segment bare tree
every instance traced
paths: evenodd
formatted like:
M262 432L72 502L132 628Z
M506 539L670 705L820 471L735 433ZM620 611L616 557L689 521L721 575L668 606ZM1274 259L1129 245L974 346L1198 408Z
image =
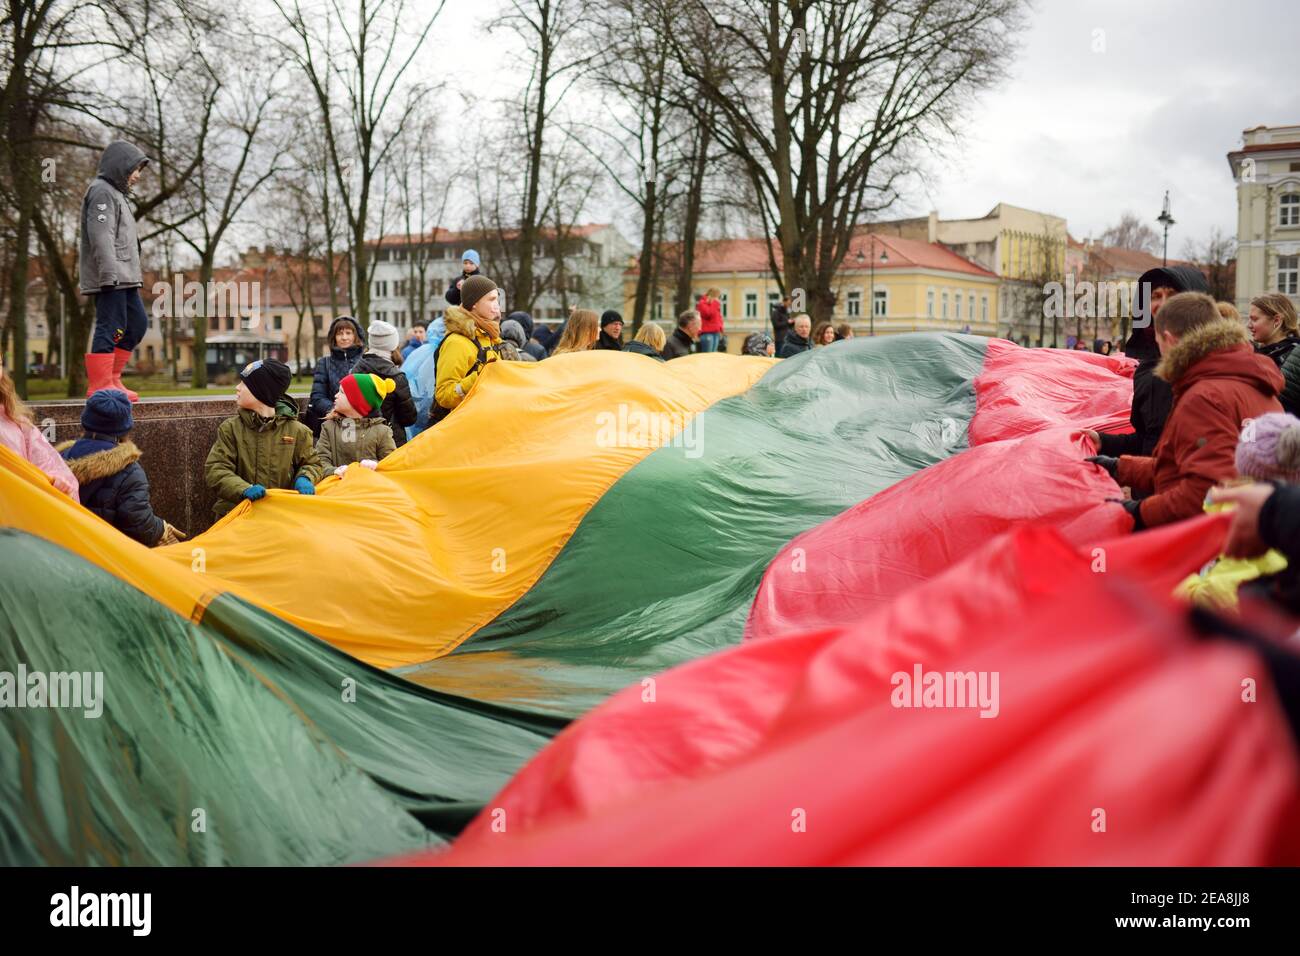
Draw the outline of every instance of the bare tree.
M1145 252L1154 255L1159 254L1161 249L1161 237L1151 226L1145 223L1132 211L1125 211L1118 222L1104 230L1099 238L1101 245Z
M445 0L418 5L425 9L432 5L432 14L413 17L417 6L407 0L356 0L351 28L338 0L328 0L305 13L301 0L271 0L292 35L288 40L272 34L306 79L319 113L335 193L348 222L352 310L364 326L368 321L372 265L365 235L371 224L372 193L380 169L426 90L418 84L404 84L404 75L425 42Z
M999 79L1014 45L1011 38L1024 22L1024 0L880 0L869 4L829 0L696 0L689 15L678 18L671 33L678 67L717 111L716 145L742 162L759 198L767 235L776 237L769 247L770 265L783 290L803 288L816 317L829 317L833 306L832 281L855 235L873 214L895 202L898 180L910 171L910 154L920 145L954 137L957 119L972 97Z
M1203 242L1187 241L1184 245L1183 258L1197 266L1206 275L1210 295L1218 301L1232 301L1235 297L1235 262L1237 246L1235 237L1224 233L1219 227L1215 226Z

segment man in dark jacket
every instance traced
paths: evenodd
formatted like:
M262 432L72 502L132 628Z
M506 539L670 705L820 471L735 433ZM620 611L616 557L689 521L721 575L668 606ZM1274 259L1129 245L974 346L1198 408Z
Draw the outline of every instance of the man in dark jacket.
M364 352L366 345L365 334L355 319L350 316L342 316L332 321L327 334L329 353L318 361L315 367L312 387L305 422L312 430L314 438L319 438L321 423L333 408L333 400L344 377L352 372L353 367Z
M393 325L381 320L375 320L370 323L367 335L369 345L350 370L353 375L374 374L393 381L395 386L392 392L383 397L380 414L389 426L393 436L395 447L402 447L407 439L406 426L415 424L418 416L415 404L411 396L407 377L390 358L399 341L399 332Z
M595 350L604 350L621 351L623 347L621 336L623 325L623 317L615 310L606 310L602 315L600 321L600 334L595 344L591 347Z
M480 256L475 250L469 249L462 255L462 275L452 279L445 296L447 302L452 305L461 305L460 289L464 281L472 275L477 274L481 268Z
M782 297L778 303L774 303L770 309L770 317L773 328L772 340L777 343L783 343L790 328L790 316L789 307L791 298L787 295Z
M523 311L517 311L510 313L504 321L516 321L524 332L525 342L520 351L526 353L536 360L544 359L547 355L545 347L534 337L536 333L536 326L531 314Z
M669 360L691 354L700 334L701 318L696 310L691 309L683 312L679 315L677 327L667 340L662 353L664 359Z
M811 346L809 338L811 331L811 319L806 313L801 313L793 317L792 327L786 334L778 354L778 358L788 358L809 350Z
M147 546L176 543L185 536L155 513L152 509L147 475L139 463L141 452L135 444L124 439L134 425L130 401L124 393L113 389L102 389L89 397L81 416L84 435L75 441L62 443L58 449L77 478L81 504L131 538Z
M121 140L111 143L102 154L96 176L84 194L80 211L79 282L82 295L94 296L96 317L90 353L84 355L88 384L87 397L102 387L122 390L134 403L139 396L121 383L121 375L133 351L148 330L148 318L140 293L143 280L134 210L128 200L131 187L135 185L149 161L138 147Z
M1125 354L1138 361L1133 380L1133 396L1130 419L1134 432L1126 435L1088 433L1097 441L1099 454L1114 457L1125 455L1152 456L1172 406L1173 397L1170 385L1153 374L1161 356L1155 339L1154 318L1165 300L1181 292L1208 292L1208 283L1200 271L1187 265L1150 269L1138 279L1138 294L1133 330L1124 349Z

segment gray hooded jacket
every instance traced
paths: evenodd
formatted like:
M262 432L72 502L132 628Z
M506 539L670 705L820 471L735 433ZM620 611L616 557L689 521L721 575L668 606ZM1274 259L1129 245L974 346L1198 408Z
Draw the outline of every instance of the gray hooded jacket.
M81 206L79 274L81 292L88 295L97 293L107 286L115 288L139 288L143 283L136 224L133 211L127 199L127 180L131 173L149 161L144 153L134 145L120 140L110 144L102 154L97 175L87 189Z

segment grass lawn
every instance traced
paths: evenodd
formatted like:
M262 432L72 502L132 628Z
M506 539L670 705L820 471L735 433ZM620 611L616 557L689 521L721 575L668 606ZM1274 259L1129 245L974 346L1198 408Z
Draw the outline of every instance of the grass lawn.
M144 398L182 398L227 396L233 400L234 394L234 385L214 386L204 389L176 385L169 376L142 377L138 376L123 376L123 383ZM67 399L67 379L32 378L28 380L28 402L35 402ZM291 395L308 394L311 386L311 379L307 377L293 381L289 390Z

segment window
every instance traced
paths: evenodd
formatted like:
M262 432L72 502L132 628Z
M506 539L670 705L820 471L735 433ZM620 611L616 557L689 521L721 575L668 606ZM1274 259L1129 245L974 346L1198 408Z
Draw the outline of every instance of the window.
M235 327L235 316L227 316L226 319L225 327L227 331L233 331Z
M862 314L862 295L860 290L854 290L847 293L846 306L846 313L848 318L860 318Z
M728 292L722 292L720 296L721 309L720 309L722 318L725 319L729 317L728 302Z
M941 318L947 320L949 316L949 294L946 290L942 292L942 305Z
M663 317L664 307L663 295L661 292L655 299L653 310L653 316L655 321L662 321Z
M976 298L974 294L970 294L968 298L968 321L974 321L976 310Z
M770 312L771 307L779 303L780 299L780 295L778 291L769 291L767 294L767 303Z
M392 253L392 260L398 262L404 262L406 259L406 251L403 249L395 249Z
M873 307L873 315L877 318L884 318L887 314L887 308L888 294L886 289L878 289L874 290Z
M746 292L744 298L744 317L747 319L756 319L758 314L758 293L754 292Z
M219 317L213 316L209 318L208 327L210 331L219 331Z
M1285 227L1290 226L1300 226L1300 193L1283 194L1279 200L1279 226Z
M955 302L954 300L955 312L954 317L956 321L960 322L962 319L962 296L959 292L955 294Z
M1293 255L1289 256L1278 256L1278 291L1291 296L1300 294L1300 256Z
M927 290L927 317L933 319L934 317L935 295L933 288L932 289Z
M988 298L986 294L981 300L981 322L986 323L988 322L988 315L989 311L988 306Z
M277 314L272 317L272 329L276 331L282 330L283 324L282 326L283 319L282 315Z

